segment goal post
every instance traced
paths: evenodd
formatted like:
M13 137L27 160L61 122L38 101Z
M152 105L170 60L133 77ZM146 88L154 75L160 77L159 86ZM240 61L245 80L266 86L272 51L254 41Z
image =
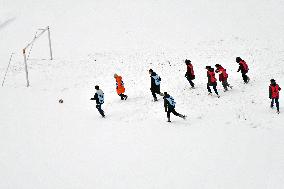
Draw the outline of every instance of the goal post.
M30 85L29 80L28 68L27 63L27 57L26 53L28 48L33 45L35 41L39 38L46 32L48 33L49 49L50 56L50 60L53 60L52 49L51 44L50 29L48 25L46 28L40 29L39 28L40 32L40 33L35 35L31 42L27 44L28 45L24 48L23 49L23 54L25 67L26 79L27 87L31 86Z

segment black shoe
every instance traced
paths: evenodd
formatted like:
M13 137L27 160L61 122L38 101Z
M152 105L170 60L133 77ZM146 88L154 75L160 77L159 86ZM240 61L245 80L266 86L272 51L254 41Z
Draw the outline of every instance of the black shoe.
M166 121L170 123L171 121L170 120Z
M157 98L154 98L154 101L158 101Z
M128 96L126 95L125 94L124 100L127 100Z
M245 80L245 84L248 84L250 80L250 78L248 78L246 82Z

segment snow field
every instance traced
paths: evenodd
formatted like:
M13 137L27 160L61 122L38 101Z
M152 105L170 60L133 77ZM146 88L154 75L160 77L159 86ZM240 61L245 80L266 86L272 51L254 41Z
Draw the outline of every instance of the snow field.
M284 168L283 111L279 115L269 108L268 90L269 80L274 77L283 89L284 78L283 55L283 2L279 0L271 1L242 0L230 2L224 0L212 1L203 0L179 1L156 0L142 1L68 1L0 0L0 77L3 78L10 54L15 51L4 87L0 87L0 189L57 188L104 188L157 188L170 189L174 188L217 189L238 188L247 189L283 189ZM186 121L173 116L171 124L167 123L161 96L154 104L150 91L150 78L147 71L151 68L162 77L161 91L166 91L174 97L177 103L177 111L188 116ZM209 65L213 66L217 63L223 65L229 73L229 83L235 87L224 94L220 82L218 86L221 98L207 95L206 84L207 80L205 66ZM48 60L48 44L47 37L42 37L33 47L28 64L31 87L26 88L23 60L21 49L31 40L37 29L49 25L51 29L51 35L55 60ZM107 115L106 119L102 119L96 110L94 101L89 100L94 94L94 87L97 83L105 93L105 103L103 107ZM235 62L236 55L241 57L249 63L251 83L243 85L240 73L236 73L238 66ZM126 87L127 101L121 101L115 90L114 73L121 74ZM190 59L194 65L196 89L192 90L184 76L186 69L184 59ZM280 97L280 111L282 108L282 91ZM64 100L63 104L57 103L60 98Z

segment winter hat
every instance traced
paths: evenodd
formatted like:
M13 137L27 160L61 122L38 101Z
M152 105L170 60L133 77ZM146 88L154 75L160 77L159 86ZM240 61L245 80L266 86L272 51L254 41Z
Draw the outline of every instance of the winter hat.
M114 78L118 77L118 76L115 72L114 77Z
M191 60L186 59L185 62L187 64L191 63Z
M240 57L236 57L236 62L239 63L242 59Z
M97 84L95 87L96 90L99 90L99 86Z
M217 67L217 68L221 66L220 64L216 64L215 67Z
M204 68L208 69L211 69L211 66L207 66Z
M275 79L271 79L270 81L271 83L275 83L276 82Z
M151 69L148 70L150 71L148 72L153 73L153 70Z

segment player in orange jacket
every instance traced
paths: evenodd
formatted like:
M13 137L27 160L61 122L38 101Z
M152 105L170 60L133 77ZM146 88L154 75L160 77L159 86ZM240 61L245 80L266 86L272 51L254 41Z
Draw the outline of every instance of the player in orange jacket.
M122 77L116 74L114 74L114 77L116 81L116 89L117 93L121 98L121 100L125 100L129 97L128 96L124 94L125 90L124 84L122 80Z

